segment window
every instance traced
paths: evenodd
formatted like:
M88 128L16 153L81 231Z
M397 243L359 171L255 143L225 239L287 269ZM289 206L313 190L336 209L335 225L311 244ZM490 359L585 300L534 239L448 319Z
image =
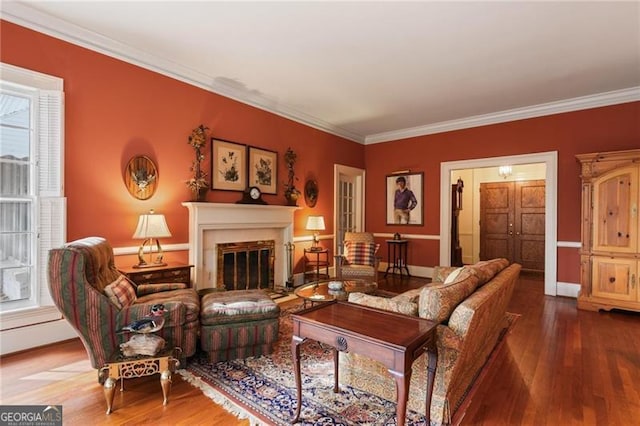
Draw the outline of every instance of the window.
M0 310L1 326L3 330L61 318L53 304L47 286L47 259L49 249L64 244L66 219L62 180L63 116L63 96L61 79L0 63L0 187Z

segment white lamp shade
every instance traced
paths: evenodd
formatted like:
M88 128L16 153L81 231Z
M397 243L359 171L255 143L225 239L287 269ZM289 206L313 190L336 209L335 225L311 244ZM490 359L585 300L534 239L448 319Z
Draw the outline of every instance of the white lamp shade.
M306 227L307 230L325 230L325 225L323 216L319 215L313 215L308 217Z
M152 213L140 215L138 223L133 238L138 239L169 237L172 236L168 228L164 214L155 214Z

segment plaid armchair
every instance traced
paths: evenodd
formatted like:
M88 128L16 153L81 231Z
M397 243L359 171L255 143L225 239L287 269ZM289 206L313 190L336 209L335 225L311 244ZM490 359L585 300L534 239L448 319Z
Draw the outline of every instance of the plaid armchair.
M346 232L344 239L344 250L342 255L335 255L335 265L336 275L338 279L362 279L373 282L377 282L377 274L380 262L380 258L377 254L379 245L375 243L374 237L372 233L364 232Z
M175 283L134 287L137 293L129 304L119 307L105 294L105 288L120 279L120 274L115 267L113 250L106 240L100 237L90 237L68 243L62 248L54 249L49 252L49 286L54 302L65 318L78 333L87 351L93 368L101 369L112 354L119 350L119 345L128 340L130 334L115 334L116 330L142 317L149 315L151 306L156 303L164 303L166 311L164 328L156 333L165 339L167 346L177 346L181 348L183 358L193 355L196 349L197 334L199 329L199 313L200 305L197 293L194 289L187 288L187 284Z

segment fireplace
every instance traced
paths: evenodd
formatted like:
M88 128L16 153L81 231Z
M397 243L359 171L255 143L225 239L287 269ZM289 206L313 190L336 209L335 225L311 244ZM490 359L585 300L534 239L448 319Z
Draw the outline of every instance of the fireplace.
M273 273L275 240L263 241L240 242L218 244L217 249L218 254L217 263L217 287L223 287L227 290L252 289L263 289L274 290Z
M283 291L288 278L287 256L285 244L292 242L294 213L298 207L269 205L256 205L200 202L186 202L182 204L189 210L189 262L194 265L193 274L194 287L198 290L213 288L220 289L225 288L224 281L219 279L218 257L221 244L242 242L273 241L273 291Z

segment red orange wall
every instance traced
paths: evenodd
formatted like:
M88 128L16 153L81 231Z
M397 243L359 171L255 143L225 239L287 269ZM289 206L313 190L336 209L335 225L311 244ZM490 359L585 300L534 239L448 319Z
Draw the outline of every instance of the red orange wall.
M306 208L303 199L298 204L303 208L295 213L295 235L311 235L303 229L308 214L324 214L328 233L333 230L333 163L364 168L364 146L309 127L110 57L1 20L0 58L2 62L63 78L65 94L65 194L68 200L67 240L93 235L105 236L114 247L137 246L139 242L131 238L139 215L153 208L159 213L164 213L173 236L162 240L164 244L188 242L188 213L181 203L189 200L191 194L183 182L190 177L189 168L194 157L193 149L186 142L192 129L201 124L207 125L212 136L279 152L278 179L278 195L265 195L264 199L271 204L285 204L283 185L287 178L283 155L290 146L299 157L294 170L299 180L295 185L302 190L306 179L312 177L318 181L320 196L315 209ZM123 181L123 172L129 159L138 155L146 155L155 162L159 173L157 192L147 201L136 200L128 192ZM206 201L232 203L241 198L238 192L210 191ZM167 253L167 259L187 260L186 253Z
M640 102L624 104L568 113L425 136L366 146L365 152L367 200L366 207L366 226L369 231L384 233L419 234L436 235L440 233L440 162L551 151L558 151L558 241L580 242L580 209L581 191L578 164L574 156L580 153L640 148ZM425 209L424 226L387 226L385 216L385 176L393 170L424 171L425 186L424 191ZM412 240L408 261L410 265L432 266L439 263L439 242L432 240ZM579 283L579 267L577 249L560 248L558 252L558 281Z

